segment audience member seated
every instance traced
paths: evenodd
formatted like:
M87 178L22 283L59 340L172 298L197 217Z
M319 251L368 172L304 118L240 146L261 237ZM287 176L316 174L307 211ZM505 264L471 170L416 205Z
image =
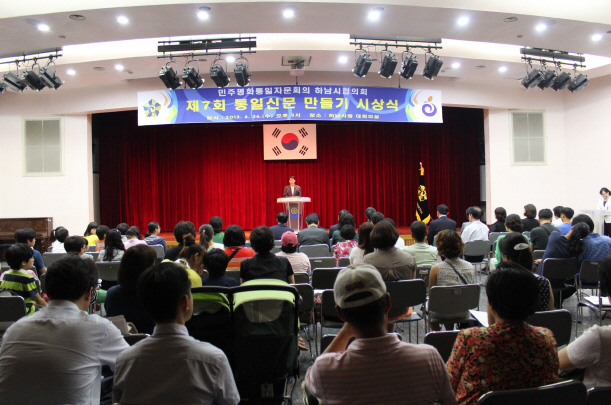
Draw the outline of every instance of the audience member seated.
M481 222L482 210L476 206L472 206L467 209L466 213L470 224L463 229L461 236L463 243L467 243L473 241L488 241L489 228L485 224ZM471 256L465 255L465 260L474 263L481 262L484 257L482 256Z
M307 371L304 384L309 394L322 400L324 404L425 404L433 403L455 404L454 397L443 362L437 350L430 346L405 343L399 340L395 334L387 334L387 324L391 301L384 282L375 268L369 265L363 264L340 271L333 287L337 312L345 324L324 352ZM346 348L351 338L356 339Z
M353 248L358 247L358 241L356 236L356 232L354 226L349 224L346 224L341 227L340 231L341 238L343 241L338 241L333 250L336 260L337 266L339 266L340 260L343 257L349 257L350 253Z
M532 273L517 264L502 262L496 270L490 274L486 286L489 327L464 329L459 332L450 357L447 363L451 384L456 394L457 404L475 404L481 395L489 391L529 388L553 383L557 381L558 359L555 340L551 331L544 328L531 326L524 321L539 308L539 288L536 278Z
M490 233L495 232L507 232L506 225L505 227L505 222L507 215L505 208L501 207L497 207L494 211L496 222L491 225L490 224L489 231Z
M425 223L421 221L414 221L410 226L411 233L412 237L416 242L412 245L404 247L403 250L410 254L414 259L417 266L433 266L437 261L437 248L429 245L425 241L427 234L427 227ZM453 232L455 232L454 228Z
M222 232L223 222L222 218L218 216L212 216L208 224L212 226L214 232L213 242L218 243L224 244L224 232Z
M41 254L38 250L34 249L35 243L36 233L33 229L29 228L24 228L16 231L14 235L15 241L17 243L22 243L28 245L31 249L33 253L34 263L34 267L39 275L46 273L46 268Z
M591 218L584 214L574 217L574 222L579 221L588 224L591 233L583 240L583 252L578 257L578 262L580 266L585 261L600 262L606 258L611 252L611 238L594 232L594 224Z
M395 281L415 278L416 274L416 265L413 257L403 250L396 248L395 243L399 235L397 229L387 220L385 219L375 225L371 233L372 244L376 251L364 256L363 263L373 265L381 274L384 281Z
M353 265L363 262L364 256L368 254L373 252L374 250L371 240L371 233L374 227L373 223L369 221L363 223L359 226L358 233L358 238L359 244L351 250L349 258L350 258L350 264Z
M533 229L530 234L530 244L532 250L545 250L548 242L549 236L552 232L556 232L560 233L562 232L551 223L553 216L552 210L548 209L543 209L539 211L539 222L540 226Z
M123 242L122 242L120 233L113 230L112 229L106 237L105 244L105 249L100 252L97 261L104 262L120 262L124 253L125 249Z
M167 245L165 239L159 236L161 229L159 223L155 222L150 222L147 227L148 231L145 235L144 241L149 245L159 245L163 246L164 254L167 250Z
M317 213L312 213L306 216L306 221L307 227L299 232L298 237L298 241L300 245L304 245L325 244L329 245L330 240L327 231L323 228L319 228L319 217Z
M96 246L97 243L99 239L96 234L96 230L98 226L99 225L95 222L90 222L87 227L85 232L83 236L87 239L89 247L90 246Z
M179 256L176 262L182 265L186 271L192 287L197 287L202 286L202 280L201 276L204 268L203 263L203 258L208 249L200 244L195 243L195 239L191 234L186 234L183 241L184 245L183 249L180 251Z
M152 321L146 317L138 302L137 297L136 286L138 278L146 269L152 266L156 263L157 257L155 250L146 244L135 246L126 251L122 258L120 266L118 270L118 284L108 289L104 305L108 317L123 315L127 321L134 323L139 333L143 333L152 334L154 325Z
M346 214L350 214L349 210L343 209L339 211L338 216L338 223L330 226L329 231L329 239L332 240L333 238L333 234L342 227L341 226L340 224L342 216Z
M234 278L226 275L226 271L229 261L229 257L223 250L216 248L211 248L203 257L203 264L209 275L207 279L202 282L202 286L214 286L231 287L238 286L239 282Z
M337 229L333 232L331 240L331 244L334 245L340 242L347 241L344 237L341 236L341 231L342 227L347 226L345 225L351 226L356 229L354 216L348 212L346 212L340 217L338 222Z
M20 243L9 246L5 254L5 259L10 268L9 270L4 272L1 277L0 288L7 289L21 297L25 300L26 314L33 315L39 308L43 308L47 306L46 302L39 292L38 280L31 270L34 262L32 248L26 244Z
M225 247L224 251L229 257L228 270L235 270L240 269L240 265L242 261L255 255L255 251L253 249L244 247L246 242L244 231L239 225L230 225L225 231L223 240L223 244Z
M66 253L71 253L75 254L84 259L94 260L92 256L87 253L88 247L88 241L84 237L80 236L68 236L64 242L64 246ZM98 258L99 261L99 255Z
M107 226L103 225L99 225L96 229L96 235L98 238L98 240L96 244L96 252L99 252L104 249L105 243L105 239L110 230Z
M371 217L371 221L374 226L380 222L385 219L385 217L382 212L374 212Z
M191 318L193 311L193 300L190 289L191 285L183 270L174 263L162 263L149 269L142 274L137 285L139 302L146 313L156 323L152 336L125 350L118 358L114 377L113 402L125 404L193 404L197 403L238 404L240 399L228 360L221 350L208 343L199 341L190 336L184 324Z
M554 219L552 223L555 227L556 227L560 226L563 222L561 218L561 210L565 207L559 206L557 206L553 208Z
M172 261L176 261L180 252L181 252L184 247L184 240L185 236L190 235L195 239L196 237L196 232L195 227L193 223L189 221L181 221L175 225L173 232L178 245L167 249L164 259Z
M142 238L141 233L138 227L134 226L133 226L129 228L127 232L126 231L127 240L124 244L125 250L126 250L134 246L141 244L147 244L144 240L140 239Z
M276 256L270 252L274 246L274 236L272 231L267 226L261 226L254 229L251 233L250 237L251 245L256 253L254 257L245 259L240 265L240 279L241 283L256 279L276 279L284 281L288 283L294 284L294 274L290 263L287 258Z
M200 244L207 246L208 250L214 248L223 250L225 248L223 244L214 242L213 237L214 239L214 231L211 225L205 224L200 226Z
M285 232L282 237L281 242L281 252L276 253L276 256L286 258L290 263L294 273L305 273L311 276L311 264L309 258L305 253L297 252L297 249L299 245L297 235L293 232Z
M63 226L59 226L53 230L50 236L50 240L52 243L51 248L51 252L56 253L66 253L64 247L64 243L65 239L69 236L69 231L65 228Z
M372 216L376 211L376 209L372 207L368 207L365 211L366 218L367 222L372 222Z
M99 316L87 314L92 292L97 284L98 278L94 262L82 259L74 255L68 255L51 264L46 275L46 291L51 301L47 307L31 316L23 318L11 326L3 336L0 354L0 396L3 405L40 404L99 404L101 395L101 370L104 365L114 369L116 357L128 346L120 332L111 322Z
M524 214L525 218L522 220L523 228L524 232L529 232L534 228L539 226L539 222L536 219L537 211L535 205L531 204L524 205Z
M516 233L510 233L504 238L500 244L500 251L502 256L502 260L508 262L512 262L519 265L532 272L533 270L533 258L532 253L529 247L527 238L523 235ZM535 274L538 284L540 300L540 305L537 311L545 311L554 309L554 300L551 283L548 279L540 275Z
M439 286L449 286L475 284L475 271L472 264L459 258L463 254L464 245L460 237L455 231L449 230L443 230L437 234L437 252L443 261L431 267L429 275L429 292L432 287ZM431 311L431 316L437 318L449 318L468 317L468 313L438 314ZM439 323L430 323L432 330L440 330ZM454 324L445 324L446 331L454 329Z
M505 225L509 233L513 233L522 234L523 227L523 223L518 214L511 214L506 217ZM500 263L501 259L500 242L509 234L503 234L498 237L496 241L495 254L495 260L494 265L496 266Z
M560 367L561 371L569 371L577 368L585 369L585 375L583 381L588 389L598 387L607 387L611 386L611 358L608 354L611 349L611 326L608 325L604 326L594 325L566 347L560 350L558 354ZM600 294L606 297L604 300L606 305L610 305L609 297L611 297L611 256L607 256L599 265L600 283Z
M440 204L437 208L437 218L431 222L427 240L429 245L434 245L434 238L440 231L445 230L449 230L456 231L456 222L447 217L449 213L449 208L444 204Z
M563 207L561 211L561 216L560 216L562 223L556 227L562 232L562 235L567 235L571 228L573 224L571 224L572 219L574 215L574 210L569 207Z
M281 240L283 234L288 231L293 232L295 231L286 225L288 221L288 216L286 212L281 212L277 214L277 220L278 224L271 227L270 228L274 234L274 240Z
M119 223L116 228L119 232L121 235L121 239L123 243L127 241L126 233L129 228L129 225L126 223Z

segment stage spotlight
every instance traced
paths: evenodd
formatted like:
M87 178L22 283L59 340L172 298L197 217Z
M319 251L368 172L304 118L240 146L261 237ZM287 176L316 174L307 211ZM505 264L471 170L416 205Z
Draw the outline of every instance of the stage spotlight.
M570 74L566 72L562 72L555 78L551 86L551 88L555 90L556 91L562 90L567 87L571 79L571 78Z
M45 84L40 78L33 70L30 70L25 72L22 78L23 82L30 88L33 90L39 91L45 88Z
M399 75L405 79L411 79L413 76L418 66L418 61L416 55L411 55L404 59L402 65Z
M230 83L230 78L221 65L217 64L215 59L213 64L210 68L210 75L212 79L219 88L226 87Z
M427 61L426 60L425 66L423 72L423 76L430 80L437 76L443 64L443 61L439 57L435 55L431 55Z
M160 79L162 80L166 87L174 90L179 87L183 84L180 82L179 78L175 72L172 67L165 65L161 70L159 74Z
M190 66L186 66L183 71L182 79L190 88L195 89L202 87L204 83L204 79L200 75L198 71L193 68L195 67Z
M576 92L581 90L586 87L589 83L589 80L586 75L582 74L580 74L574 78L570 83L568 86L568 90L572 92Z
M549 69L543 73L543 77L542 80L536 85L542 90L550 87L553 83L557 75L555 71L553 70L549 70Z
M39 77L46 86L50 88L56 89L63 85L64 82L58 77L54 68L48 66L40 70Z
M542 71L538 69L533 69L522 79L521 83L526 89L531 88L537 85L543 79L544 75Z
M389 52L384 54L380 70L378 73L381 77L386 78L391 78L396 68L397 64L397 57L391 52Z
M356 61L355 66L352 70L353 74L358 77L365 77L372 63L371 57L369 53L363 53L358 56Z
M239 87L243 87L248 86L250 82L250 74L248 70L248 65L247 60L243 58L239 58L237 62L235 63L234 68L234 73L236 81Z
M14 74L9 72L10 73L5 74L3 80L4 85L9 88L17 92L21 91L22 92L26 89L27 85L20 79Z

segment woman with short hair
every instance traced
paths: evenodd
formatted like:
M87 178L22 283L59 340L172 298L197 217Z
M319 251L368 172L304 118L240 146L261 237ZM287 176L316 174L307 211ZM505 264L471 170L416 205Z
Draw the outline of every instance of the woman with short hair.
M376 224L371 233L372 244L376 251L364 256L363 263L370 264L377 268L380 272L384 281L395 281L415 278L416 272L416 266L415 261L411 255L395 246L399 233L395 226L385 219Z

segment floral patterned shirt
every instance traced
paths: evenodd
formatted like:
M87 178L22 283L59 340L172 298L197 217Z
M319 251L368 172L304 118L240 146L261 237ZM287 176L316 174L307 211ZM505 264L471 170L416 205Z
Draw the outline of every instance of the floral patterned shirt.
M498 323L486 328L471 328L460 331L447 364L451 384L456 394L457 404L475 404L481 395L489 391L527 388L556 383L559 364L555 340L551 331L545 328L531 326L525 323Z
M358 241L354 240L349 240L351 241L346 241L338 242L335 246L333 251L336 258L337 266L339 266L340 258L349 256L351 251L354 247L358 247Z

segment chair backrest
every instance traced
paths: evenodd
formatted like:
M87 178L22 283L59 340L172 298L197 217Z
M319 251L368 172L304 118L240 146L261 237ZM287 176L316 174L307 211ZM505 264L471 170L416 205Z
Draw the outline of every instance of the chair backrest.
M309 284L310 282L309 275L306 273L294 273L295 284Z
M96 246L94 245L92 246L88 246L88 248L87 252L95 252L96 250Z
M530 236L531 232L529 231L524 231L523 233L522 231L522 235L523 235L529 240L530 240Z
M447 331L431 332L427 333L424 339L424 343L435 347L441 356L444 362L447 362L451 354L451 352L459 331Z
M387 291L390 295L391 301L391 306L389 314L389 318L398 317L405 313L409 307L422 304L426 301L426 285L423 279L413 279L411 280L404 280L392 282L386 282Z
M534 260L542 259L544 255L545 251L546 250L534 250L532 253L533 257L533 261Z
M574 380L570 380L553 384L532 388L502 391L491 391L481 396L477 404L482 405L503 405L508 404L533 405L550 404L559 405L564 404L579 405L586 404L586 388L580 381Z
M555 279L559 279L563 280L574 277L579 270L578 263L576 258L548 258L543 261L542 271L542 275L550 280Z
M142 340L150 336L149 334L143 333L135 333L137 334L132 334L124 336L124 340L131 346L132 346Z
M274 246L280 248L282 245L281 240L274 240Z
M462 236L462 234L467 226L468 226L472 223L469 221L467 222L463 222L460 229L460 233Z
M494 246L499 236L502 235L509 233L507 232L492 232L490 233L489 234L489 241L492 246Z
M600 262L584 261L581 266L580 271L580 276L579 276L581 280L586 280L590 282L596 282L600 281L599 270L598 271L599 263Z
M164 249L162 245L149 245L155 250L158 259L163 259L165 255Z
M226 276L232 277L233 278L238 281L239 284L240 280L240 271L238 270L226 270Z
M569 311L561 309L562 310L543 311L537 312L530 316L527 320L528 323L534 326L544 327L552 331L556 340L557 346L562 346L567 344L570 342L573 319Z
M312 270L318 268L326 268L335 267L337 262L335 258L331 257L310 257L310 261L311 267Z
M490 252L491 246L489 240L483 241L472 241L465 243L464 251L463 254L467 256L482 256L486 255Z
M324 290L321 299L321 323L324 327L324 324L328 322L343 322L339 317L336 310L335 306L336 306L334 298L334 290Z
M323 353L329 345L337 335L335 334L328 334L321 337L320 353Z
M587 405L606 405L611 404L611 387L596 387L588 390L587 395Z
M67 254L65 253L60 253L47 252L43 253L43 261L46 268L48 268L52 263Z
M301 300L299 304L299 311L300 313L304 312L308 312L312 310L314 306L314 298L313 289L310 284L305 283L303 284L295 284L293 285L297 290L300 294Z
M6 295L8 296L0 296L0 338L8 328L15 322L26 315L26 309L24 299L20 296Z
M469 285L445 286L435 286L430 289L429 304L428 309L433 312L443 314L463 312L479 307L480 291L480 284L467 284Z
M332 255L330 251L329 245L325 244L316 244L314 245L300 245L299 250L301 252L312 258L327 257L331 257Z
M93 259L94 261L98 261L97 260L99 256L99 252L90 252L86 254L90 255Z
M429 285L429 280L430 270L432 266L417 266L417 277L423 280L424 280L427 290Z
M275 246L271 249L271 253L274 254L281 252L281 247Z
M118 270L121 262L97 262L95 263L98 273L98 278L107 281L118 281Z
M312 286L314 290L323 289L333 289L335 281L339 272L342 268L333 267L335 268L324 268L314 269L312 273Z
M342 267L346 267L350 265L350 261L349 257L341 257L339 262L339 266Z

